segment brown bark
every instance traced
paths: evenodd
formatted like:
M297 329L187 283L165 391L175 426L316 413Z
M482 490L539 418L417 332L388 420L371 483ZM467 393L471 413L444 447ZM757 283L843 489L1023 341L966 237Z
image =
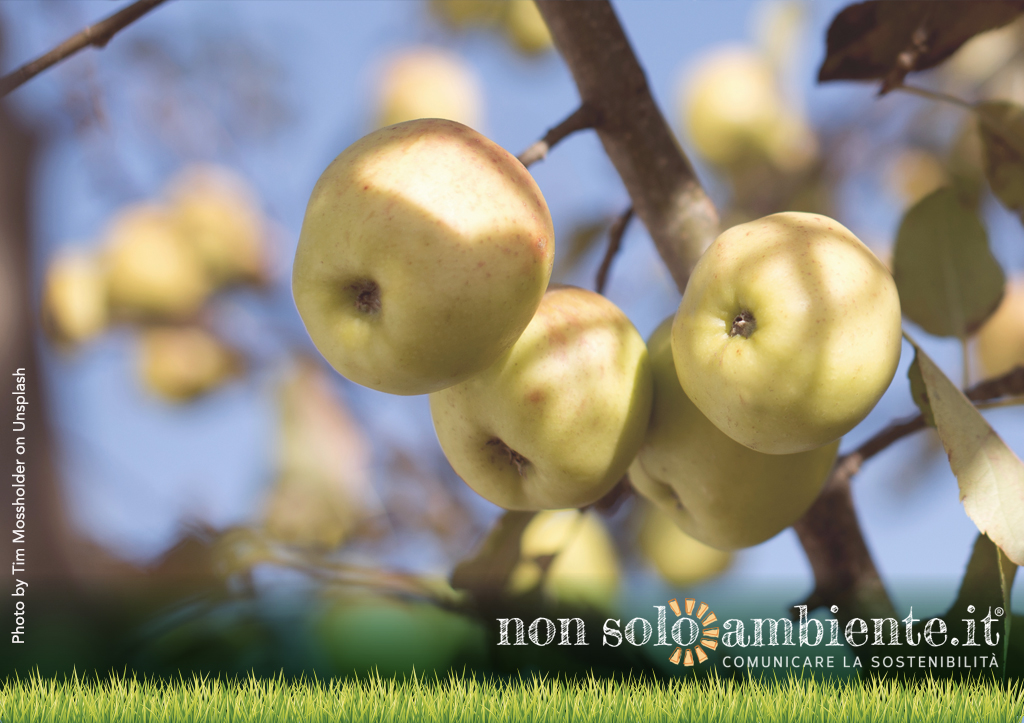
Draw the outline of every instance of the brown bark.
M608 155L626 186L636 213L646 226L680 291L685 287L689 274L700 255L718 233L718 215L650 93L645 75L610 4L604 0L540 0L537 4L552 34L556 46L572 73L581 96L581 106L594 114L597 133Z

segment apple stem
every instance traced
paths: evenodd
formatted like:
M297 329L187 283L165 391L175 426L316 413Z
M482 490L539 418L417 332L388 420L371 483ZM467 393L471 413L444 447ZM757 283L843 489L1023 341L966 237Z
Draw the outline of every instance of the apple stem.
M362 280L352 284L348 288L356 294L355 303L357 310L363 313L368 314L376 313L380 311L381 307L380 289L377 283L371 280Z
M734 318L732 327L729 333L730 337L738 335L748 339L756 329L756 321L753 315L748 311L744 310Z
M508 446L504 441L496 437L488 440L487 445L492 446L496 446L508 456L509 463L515 466L520 476L525 478L525 469L529 464L529 460Z

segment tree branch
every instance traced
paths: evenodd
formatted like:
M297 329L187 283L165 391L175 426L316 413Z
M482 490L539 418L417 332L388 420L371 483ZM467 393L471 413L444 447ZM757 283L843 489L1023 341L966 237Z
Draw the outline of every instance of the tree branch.
M609 233L609 244L596 277L596 293L603 293L612 262L619 250L626 229L634 214L632 206L617 218L610 228Z
M717 213L651 95L644 73L610 4L605 0L576 1L538 0L537 5L552 34L556 46L573 75L584 106L592 108L600 117L596 129L607 154L624 182L638 217L643 221L681 292L694 264L719 231Z
M0 97L3 97L38 74L88 46L103 48L115 34L166 0L137 0L137 1L99 22L86 28L72 36L50 51L0 78Z
M543 138L530 146L517 157L526 168L540 160L544 159L551 148L566 137L577 131L595 127L599 120L599 114L590 106L583 104L562 122L550 129Z

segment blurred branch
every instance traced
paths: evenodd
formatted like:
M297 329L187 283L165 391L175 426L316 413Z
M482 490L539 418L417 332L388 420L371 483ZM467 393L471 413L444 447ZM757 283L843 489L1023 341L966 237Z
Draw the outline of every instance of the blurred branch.
M517 157L526 168L540 160L544 159L551 148L566 137L577 131L595 127L598 120L598 115L591 106L583 104L562 122L550 129L543 138L530 146Z
M922 414L907 419L890 424L862 444L855 450L838 458L820 496L794 527L806 551L815 576L815 588L806 603L811 610L819 606L835 604L841 606L837 616L843 625L852 617L887 617L893 609L859 530L850 490L851 478L860 470L863 463L900 439L927 427ZM983 407L991 400L1006 397L1018 397L1024 394L1024 367L1019 366L1002 376L981 382L964 392L976 406Z
M0 97L6 96L10 92L45 70L86 47L92 46L103 49L115 34L162 3L167 0L136 0L138 1L72 36L50 51L0 78Z
M651 94L643 71L609 2L602 0L583 2L565 2L561 0L538 0L537 5L552 34L556 46L573 75L581 97L582 106L591 108L598 118L596 129L605 150L626 186L637 215L645 224L680 291L684 289L693 265L718 232L718 215Z
M603 293L612 262L620 248L625 231L634 214L634 210L631 205L625 212L618 217L609 230L609 244L596 277L596 293Z

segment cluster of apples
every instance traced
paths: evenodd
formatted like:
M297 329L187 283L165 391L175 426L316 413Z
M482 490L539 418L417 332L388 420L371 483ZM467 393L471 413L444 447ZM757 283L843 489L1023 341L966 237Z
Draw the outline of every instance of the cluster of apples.
M698 541L725 550L757 544L789 526L812 504L834 460L839 438L865 417L892 381L901 351L901 315L895 284L885 266L854 235L830 218L802 213L777 214L727 230L712 244L696 266L677 313L645 343L625 314L603 296L583 289L549 285L555 238L547 205L532 177L515 157L469 127L447 120L421 119L382 128L351 145L328 167L312 191L295 256L292 292L313 343L341 375L376 390L407 395L428 393L437 437L455 472L483 497L508 510L550 510L588 506L606 495L628 472L634 486Z
M120 210L107 225L100 248L92 252L74 251L58 253L47 266L42 302L43 325L51 339L62 348L73 348L99 335L113 323L124 322L141 325L139 364L140 377L151 391L169 400L188 400L214 388L241 370L240 357L212 333L196 323L197 316L213 293L229 285L262 283L265 276L265 221L244 181L223 168L203 165L186 168L169 183L164 198L130 205Z

